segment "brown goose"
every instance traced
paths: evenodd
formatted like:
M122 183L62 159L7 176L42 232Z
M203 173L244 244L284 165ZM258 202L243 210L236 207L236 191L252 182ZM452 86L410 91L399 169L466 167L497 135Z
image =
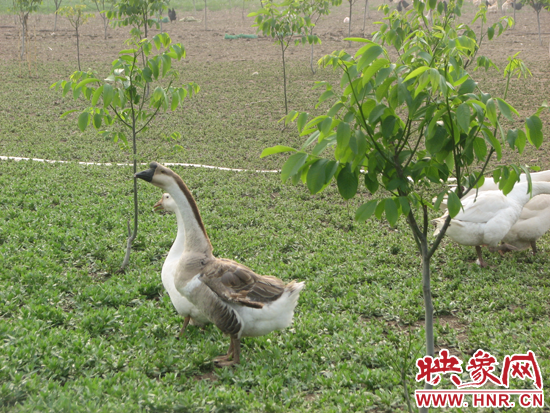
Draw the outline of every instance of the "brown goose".
M304 286L303 282L297 283L293 281L287 284L275 277L258 275L247 267L231 260L215 258L212 253L212 247L197 206L193 197L181 178L171 170L153 161L148 170L137 173L136 176L170 193L177 205L181 215L185 229L185 245L177 266L174 280L176 289L192 303L223 332L231 336L231 340L227 355L217 357L214 361L219 366L229 366L240 362L240 338L244 336L259 336L288 327L292 322L293 314L300 292Z

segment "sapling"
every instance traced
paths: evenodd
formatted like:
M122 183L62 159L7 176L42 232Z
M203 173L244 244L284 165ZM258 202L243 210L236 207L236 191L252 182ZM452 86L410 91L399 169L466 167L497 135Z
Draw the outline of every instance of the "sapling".
M334 178L340 194L346 200L356 196L361 181L373 197L358 208L355 219L362 222L374 215L379 219L384 215L391 226L396 226L400 215L405 218L421 258L422 282L425 312L426 354L434 357L433 307L430 283L431 277L431 259L438 248L451 220L461 209L461 198L482 184L491 160L501 161L503 144L522 153L527 141L539 149L542 143L541 108L524 122L524 128L506 130L501 115L509 121L520 115L506 100L512 75L529 73L521 61L513 56L504 71L506 86L503 97L494 97L482 90L467 69L470 65L486 69L495 65L484 56L473 59L479 48L479 39L468 25L456 22L461 13L462 0L452 2L446 14L440 18L437 30L426 30L425 7L433 10L437 3L431 0L425 5L416 1L414 10L405 17L384 7L385 19L371 40L358 38L350 39L361 46L354 56L342 51L325 56L319 64L341 71L341 93L337 94L328 81L318 103L332 102L327 113L310 120L307 113L290 112L284 122L296 121L299 132L308 138L299 150L280 145L264 150L261 157L282 152L293 152L282 167L281 177L283 181L304 182L312 194L322 191ZM528 173L527 167L514 166L495 166L493 176L506 194L512 189L522 170ZM446 195L449 213L441 232L435 239L430 239L430 211L436 211ZM489 39L504 32L513 21L505 17L486 29ZM458 185L455 192L440 186L455 177ZM439 190L434 202L432 196L434 184ZM396 48L393 59L385 47ZM475 16L484 16L485 9Z
M147 131L151 123L159 112L174 111L183 103L186 97L191 96L199 91L198 85L192 82L179 86L172 86L179 78L179 74L172 66L172 60L178 61L185 57L185 48L180 44L171 44L171 37L165 33L160 33L151 39L140 40L135 37L127 41L130 48L119 52L119 58L113 61L110 74L103 80L103 76L97 77L94 73L78 71L72 74L69 81L60 81L53 84L52 88L61 89L64 97L70 91L75 99L82 98L89 102L90 106L83 110L78 117L78 127L83 132L91 124L102 135L112 138L115 143L122 143L124 147L132 146L133 173L137 173L137 137ZM134 176L134 220L133 231L128 220L128 238L125 256L120 271L124 271L129 262L131 247L137 235L138 223L137 183ZM143 53L147 59L143 66L138 63L138 57ZM150 85L155 88L152 93L146 93ZM157 54L153 54L153 46L157 49ZM76 110L73 110L61 115L64 116Z
M531 6L535 11L537 16L537 20L539 40L540 45L542 46L541 28L540 23L540 12L544 9L545 9L550 12L550 0L521 0L522 4Z
M285 53L290 44L294 41L295 44L306 43L312 44L321 42L316 35L308 35L308 28L312 26L311 20L300 15L299 3L293 0L288 0L280 4L276 4L271 2L266 2L263 8L248 15L250 17L255 17L255 23L252 27L257 27L258 31L272 38L276 44L280 45L282 58L284 99L285 109L285 114L288 114L287 82Z
M114 4L114 0L92 0L94 3L101 17L103 22L104 32L104 39L107 40L107 31L109 20L107 16L108 12L113 10Z
M55 10L54 25L54 29L52 30L56 31L57 24L57 20L58 12L60 8L62 1L63 0L53 0L54 2Z
M322 15L329 15L331 6L339 6L342 2L342 0L304 0L292 3L292 7L296 7L298 13L302 14L308 24L307 29L309 37L314 35L314 30L318 21ZM311 51L310 56L310 68L313 74L315 74L316 70L314 66L314 57L313 59L314 44L321 43L320 38L318 42L314 41L310 42Z
M81 70L80 59L79 36L79 28L86 23L89 19L94 17L94 13L85 13L86 5L76 5L74 6L66 6L58 10L59 14L66 17L69 21L71 25L76 31L77 49L77 53L78 69Z
M42 0L12 0L12 8L10 9L19 20L21 27L21 50L20 59L23 60L26 55L26 51L25 42L27 38L28 21L30 13L38 11L38 6L42 4Z

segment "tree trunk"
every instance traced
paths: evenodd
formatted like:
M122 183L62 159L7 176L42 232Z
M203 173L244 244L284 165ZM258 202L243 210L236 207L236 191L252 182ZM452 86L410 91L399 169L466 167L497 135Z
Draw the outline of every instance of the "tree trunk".
M22 26L22 39L21 56L21 60L23 60L25 55L25 43L27 27L26 28L27 18L28 15L23 14L23 16L21 20Z
M365 34L366 22L366 20L368 16L368 0L365 0L364 18L363 21L363 30L362 28L363 35Z
M104 39L107 40L107 33L108 23L106 15L103 19L104 25Z
M58 17L57 12L57 11L56 9L54 20L54 32L56 31L57 17Z
M78 68L80 72L81 70L80 60L79 47L79 37L78 26L76 26L76 30L77 46L77 54Z
M348 0L350 8L349 7L349 12L348 33L348 37L351 37L351 30L352 14L352 10L353 0ZM351 41L349 41L348 44L351 48Z
M245 18L245 0L243 0L242 7L242 19L244 22Z
M207 0L204 0L204 5L205 3L204 10L204 15L205 27L205 31L207 31Z
M542 46L541 30L540 23L540 9L539 11L538 9L537 14L538 32L540 45Z
M316 73L313 62L314 52L314 45L315 44L311 43L310 64L310 67L313 75L314 74ZM310 35L313 35L313 28L314 30L313 26L310 30Z
M285 115L289 114L288 113L287 95L286 80L286 73L285 54L285 50L283 42L281 41L282 56L283 76L284 95L285 109Z
M135 239L137 235L138 227L138 195L137 178L134 176L137 172L137 151L135 121L135 114L132 110L133 122L132 126L133 142L133 157L134 189L133 200L134 198L134 228L132 232L130 225L130 221L128 221L128 237L126 251L124 259L120 269L121 272L124 272L129 262L130 255L132 244Z
M433 305L431 293L430 276L430 259L428 256L428 247L426 238L424 237L420 240L422 252L422 272L423 292L425 311L425 327L426 349L426 355L434 357L434 344L433 321ZM418 409L420 413L428 413L428 407ZM432 385L426 382L424 389L428 390L432 388Z

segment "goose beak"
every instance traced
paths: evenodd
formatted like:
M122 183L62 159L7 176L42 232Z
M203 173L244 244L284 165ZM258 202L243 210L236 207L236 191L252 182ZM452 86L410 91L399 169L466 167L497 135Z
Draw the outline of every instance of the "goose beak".
M152 182L152 179L156 169L157 165L155 162L151 163L150 168L144 171L139 172L135 174L135 177L138 178L142 179L150 183Z
M154 212L162 212L163 208L162 200L161 198L152 208Z

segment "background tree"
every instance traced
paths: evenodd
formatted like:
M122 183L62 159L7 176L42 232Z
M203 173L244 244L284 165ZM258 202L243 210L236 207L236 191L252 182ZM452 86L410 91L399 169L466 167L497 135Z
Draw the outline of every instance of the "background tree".
M320 63L326 67L332 67L341 71L341 94L337 96L329 82L318 102L334 101L327 113L308 121L308 113L290 112L285 122L296 121L299 132L308 138L299 150L283 146L265 149L261 156L282 152L294 152L283 165L281 176L283 181L304 182L312 194L320 192L335 178L341 197L348 200L356 195L361 181L373 197L358 208L355 218L361 222L374 215L380 219L384 214L390 225L395 226L400 216L405 217L421 257L422 277L426 326L426 354L434 356L433 311L430 282L430 262L443 237L452 217L460 211L462 197L472 188L481 185L491 159L501 160L503 144L522 153L527 141L538 148L542 143L542 124L538 116L541 109L525 121L525 129L506 129L500 119L501 115L510 120L519 113L505 101L512 75L529 73L520 60L511 57L505 70L506 86L503 98L494 97L482 90L467 69L472 62L477 61L477 68L495 67L486 57L473 58L479 47L478 38L470 27L455 20L460 15L462 0L449 6L449 13L441 18L441 24L428 31L423 2L415 2L415 11L407 16L385 9L387 16L372 41L365 39L350 39L363 45L354 56L342 51L325 56ZM448 199L449 215L440 234L433 240L429 239L431 210L437 211L445 195ZM520 167L497 166L492 173L505 193L509 192L519 177ZM511 19L504 18L487 29L488 39L510 27ZM440 185L452 177L458 181L456 193ZM399 56L393 63L385 47L395 47ZM434 183L438 189L436 201L432 201ZM433 9L437 2L429 0L427 7ZM480 11L476 19L486 12Z
M137 173L137 136L147 131L151 123L160 111L175 110L182 104L187 96L191 96L199 91L199 86L192 82L178 87L171 86L179 77L179 73L172 68L172 60L178 61L185 57L185 50L181 44L172 44L168 34L160 33L151 40L133 38L128 41L130 48L119 53L120 57L113 62L110 75L104 80L90 72L75 71L69 81L60 81L53 84L52 88L61 89L64 97L70 91L75 99L81 97L92 104L79 114L78 127L82 132L91 124L100 134L112 138L115 143L120 143L126 147L131 143L132 149L133 173ZM122 272L128 264L132 244L137 235L138 223L137 181L134 176L134 225L132 230L128 220L128 238L126 252L121 268ZM142 67L138 63L138 56L143 53L148 59ZM146 93L150 84L156 87L151 94ZM160 84L161 79L169 84L164 87ZM152 55L154 45L159 54ZM73 110L61 115L64 116L75 111ZM126 130L130 137L130 141L126 133L121 130Z
M348 37L352 36L351 35L352 14L353 10L353 6L356 2L358 0L347 0L347 1L349 4L349 13L348 18L349 16L348 27ZM351 46L351 42L349 42L350 47Z
M283 75L283 83L285 110L285 114L288 114L287 82L285 53L290 44L294 41L295 44L306 43L312 44L321 42L317 36L308 34L308 30L313 24L308 17L300 16L300 6L299 1L288 0L280 4L273 3L269 1L265 3L263 8L256 12L250 13L248 17L255 17L255 23L252 27L257 27L264 35L272 38L276 44L279 44L281 48Z
M114 5L114 0L92 0L94 3L101 17L103 22L104 32L104 39L107 39L107 31L109 20L106 14L110 11L112 12Z
M160 27L158 22L153 16L166 10L167 8L168 0L122 0L115 3L114 10L107 11L106 15L109 20L113 20L113 25L125 27L128 26L133 26L131 32L132 36L140 38L148 38L148 28L154 26L158 28Z
M54 31L56 31L57 20L58 12L60 8L62 1L63 0L52 0L54 1L55 9L54 26Z
M537 17L538 30L539 38L540 45L542 46L541 30L540 21L540 13L543 9L550 10L550 0L523 0L522 3L530 6L535 10Z
M27 37L27 32L28 20L30 13L38 11L38 7L42 2L42 0L12 0L12 7L11 11L16 15L20 23L21 27L21 52L20 57L22 61L26 55L25 41Z
M76 5L74 6L66 6L62 8L58 11L59 14L66 17L69 21L72 27L75 29L77 42L77 50L78 70L81 70L80 60L79 37L79 30L80 26L84 25L89 19L94 17L94 13L85 13L86 5Z
M293 3L293 7L297 7L297 11L303 15L306 22L309 24L308 29L308 35L313 36L316 25L321 16L330 14L330 6L340 6L343 0L304 0ZM315 42L311 41L310 44L311 48L310 63L310 67L313 74L315 74L316 70L314 66L313 51Z

